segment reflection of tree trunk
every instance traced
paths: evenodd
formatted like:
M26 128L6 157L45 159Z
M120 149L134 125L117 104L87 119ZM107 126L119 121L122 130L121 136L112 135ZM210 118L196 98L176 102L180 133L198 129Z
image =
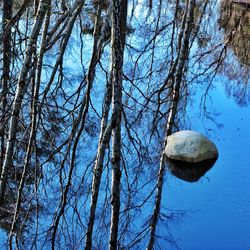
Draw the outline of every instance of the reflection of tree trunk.
M32 113L31 130L30 134L27 148L26 152L26 156L24 161L24 165L22 175L19 186L18 191L18 195L16 203L15 212L12 223L12 226L9 235L9 244L11 247L12 243L12 237L16 228L17 220L18 222L19 211L21 204L21 198L27 172L28 167L30 163L30 160L32 152L32 146L36 137L37 117L38 113L37 112L37 107L40 85L42 69L43 58L46 48L46 39L49 26L50 22L50 8L48 8L45 20L44 28L41 47L38 57L37 66L35 74L34 85L35 83L34 92L35 93L32 93L33 98L32 103Z
M92 238L94 222L95 218L95 214L97 203L99 192L100 185L104 159L105 155L105 151L109 144L112 130L112 124L107 125L109 112L111 101L112 95L112 91L110 81L107 86L106 91L103 110L100 135L97 153L94 169L94 173L92 183L92 192L90 208L90 213L88 221L88 225L86 237L85 249L91 249L92 245Z
M94 80L96 67L97 64L100 59L101 54L99 53L98 52L103 45L103 43L98 43L98 39L100 35L100 25L101 9L97 10L97 15L95 19L95 25L94 38L92 55L90 64L89 69L87 75L87 90L84 96L83 100L80 114L81 118L81 125L78 133L77 134L73 147L71 160L70 164L70 168L68 176L68 180L63 192L61 199L61 202L59 211L55 218L53 223L52 242L52 249L54 249L55 245L55 239L57 230L61 216L63 215L66 204L68 191L71 184L71 180L75 163L76 151L79 141L81 135L85 126L86 116L88 112L89 105L90 99L90 95ZM81 4L81 9L83 5L84 4Z
M74 165L76 148L81 134L83 130L88 109L90 98L90 93L93 83L95 75L95 68L97 64L101 57L107 31L109 28L109 23L108 17L100 32L101 16L102 5L101 7L101 3L97 11L97 15L95 19L94 40L92 56L89 68L87 75L87 90L84 96L80 110L79 118L73 127L72 132L69 139L64 142L70 143L72 139L75 135L78 127L81 121L81 126L74 144L73 154L70 166L68 181L65 188L63 193L59 212L57 214L54 220L53 226L52 241L52 247L54 247L55 236L59 222L61 216L63 215L66 204L66 199L70 184ZM92 196L91 210L89 219L86 246L91 245L91 240L94 221L95 209L95 205L97 201L97 195L93 195ZM102 122L102 131L106 129L106 126L109 112L109 108L111 100L111 88L108 84L107 89L107 93L106 97L104 111L104 122ZM100 156L101 157L97 158L95 166L103 163L102 154L104 159L104 153L106 146L104 142L104 149L100 151ZM98 194L99 189L99 185L95 183L91 185L96 187L96 193ZM94 178L94 180L98 180L98 178ZM49 83L52 83L51 79ZM108 135L107 138L111 138ZM103 134L101 131L101 136ZM100 168L96 167L94 168Z
M3 38L2 42L3 46L3 60L2 75L1 82L0 103L0 114L1 124L2 122L0 129L1 150L0 163L0 174L2 171L2 169L5 152L5 127L7 116L6 118L7 109L6 111L7 101L8 85L10 69L11 53L11 30L6 28L12 16L12 9L13 1L11 0L4 0L3 3L2 25L3 34Z
M25 56L21 71L18 80L15 98L13 104L8 135L7 147L3 165L1 174L0 185L0 204L2 204L4 200L5 191L7 178L7 175L12 163L12 158L13 154L17 130L17 126L20 112L23 99L27 89L28 85L26 81L28 74L30 70L30 64L32 59L34 48L36 45L37 39L42 25L46 10L48 9L49 0L41 1L39 8L32 31L30 36L30 40L25 52Z
M114 1L111 5L115 7L112 9L112 59L112 68L110 76L110 81L107 86L103 110L100 135L96 159L92 184L92 192L89 218L86 238L85 249L92 249L92 238L95 215L102 173L105 154L105 151L109 144L112 130L113 130L113 159L112 163L113 169L112 202L113 205L112 214L110 238L110 249L115 249L111 246L116 246L117 238L119 215L120 200L119 196L120 184L120 147L121 149L120 141L121 107L121 94L123 55L125 36L125 32L127 1L122 2L124 12L121 21L120 12L120 5L119 1ZM112 97L112 114L109 124L108 122L108 118L111 101ZM118 29L114 29L115 26Z
M127 0L113 0L112 23L111 36L112 60L113 82L113 97L112 104L113 108L112 112L116 117L116 121L112 136L112 194L111 203L112 207L111 218L109 248L111 250L117 249L117 243L119 219L120 205L120 184L121 172L120 168L121 148L121 121L122 99L122 83L123 61L124 47L125 35L127 12Z
M191 30L191 26L193 22L193 13L195 4L195 0L189 0L186 11L186 19L184 15L183 22L185 23L184 28L185 29L180 32L179 37L183 36L181 40L179 55L177 59L178 60L175 73L174 74L174 87L172 97L172 101L168 118L167 126L166 131L166 136L164 142L164 147L165 148L167 141L167 137L172 134L172 131L174 126L174 122L177 112L178 105L180 93L180 88L183 77L184 71L184 65L188 59L189 49L189 41ZM164 148L161 157L160 162L160 167L158 175L157 186L157 191L154 210L151 222L151 228L150 239L147 248L149 250L153 249L155 237L156 228L160 212L162 192L164 181L165 166L164 162Z
M94 169L94 173L92 183L92 192L90 208L90 214L88 219L88 223L86 236L85 249L92 249L92 237L95 218L95 215L100 185L102 172L104 159L105 155L105 151L108 146L110 140L112 128L111 124L108 125L108 118L110 107L112 95L111 82L112 78L112 74L111 74L107 84L105 96L104 100L102 118L101 125L101 129L100 133L98 146ZM105 30L102 30L101 36L98 43L99 47L98 53L100 57L101 46L104 42ZM105 21L104 28L108 24L108 20ZM99 5L98 10L102 7Z

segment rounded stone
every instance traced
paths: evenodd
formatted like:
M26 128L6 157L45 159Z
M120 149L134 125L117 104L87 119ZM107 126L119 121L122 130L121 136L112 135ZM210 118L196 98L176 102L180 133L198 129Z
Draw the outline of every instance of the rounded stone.
M182 161L185 162L195 163L200 162L211 159L216 159L218 156L218 151L214 143L205 136L200 133L193 131L188 130L179 131L175 133L167 137L167 144L165 150L165 154L169 159Z

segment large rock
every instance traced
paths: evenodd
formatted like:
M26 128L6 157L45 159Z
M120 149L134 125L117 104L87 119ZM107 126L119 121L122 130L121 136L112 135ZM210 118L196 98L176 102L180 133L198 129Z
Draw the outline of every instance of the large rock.
M185 162L195 163L200 162L211 159L214 159L218 157L218 151L214 143L207 138L203 135L197 132L187 130L183 130L175 133L169 136L167 140L167 145L165 149L165 154L169 159L182 161Z
M216 161L218 157L218 151L215 145L208 138L201 134L193 131L186 131L177 132L168 137L167 144L165 151L165 159L168 167L171 173L178 178L189 182L193 182L197 181L213 166Z

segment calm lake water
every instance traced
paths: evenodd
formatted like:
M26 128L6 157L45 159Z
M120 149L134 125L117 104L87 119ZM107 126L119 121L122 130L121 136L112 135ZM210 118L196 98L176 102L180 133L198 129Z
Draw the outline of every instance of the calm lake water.
M228 55L229 61L238 66L232 67L229 62L224 68L225 72L222 72L214 79L213 86L209 91L206 105L206 111L213 113L213 117L214 121L207 119L202 114L202 109L203 105L200 105L204 92L201 90L197 91L192 104L188 108L187 114L191 122L191 128L205 134L214 141L218 148L219 152L219 158L212 169L200 180L196 183L189 183L179 180L172 176L168 175L164 190L164 201L174 210L183 210L185 215L177 223L173 222L172 232L180 248L185 250L204 249L210 250L231 249L237 250L244 249L250 249L250 233L249 229L250 221L250 190L249 186L250 174L250 133L249 129L250 119L249 94L250 36L249 28L250 26L249 20L250 10L234 6L233 12L246 11L246 17L242 22L242 32L248 40L244 40L243 35L239 38L232 42L231 50ZM221 1L221 5L218 9L220 13L220 18L223 19L225 14L228 10L225 6L227 1ZM242 91L234 94L229 94L230 85L233 81L238 82L231 85L231 88L241 89L244 84L245 86ZM237 71L236 67L239 71L236 77L230 78L230 71ZM242 79L244 69L247 72L246 77L246 85ZM226 22L224 28L232 25L232 18ZM228 27L222 30L228 33ZM247 100L240 103L240 99ZM248 58L245 62L243 57Z
M250 132L249 128L250 116L250 9L231 4L227 1L208 1L206 12L202 12L204 2L196 5L194 23L190 42L190 60L184 63L182 96L176 129L191 129L206 134L216 145L219 152L219 158L213 167L197 182L191 183L180 180L166 172L163 192L162 209L168 216L159 222L157 233L159 237L156 249L176 249L175 244L169 244L169 239L173 239L179 248L185 250L239 250L250 249ZM164 24L167 28L162 30L151 47L146 45L154 35L157 13L157 8L147 17L148 6L143 6L143 1L138 1L138 7L134 8L131 33L127 38L128 45L125 54L124 73L129 78L124 80L124 108L128 119L133 125L132 136L136 137L141 158L140 163L134 148L129 141L124 124L122 130L124 143L123 154L127 169L122 171L122 209L126 210L127 202L132 208L127 220L131 223L126 231L126 213L122 214L121 225L128 236L121 237L121 241L125 246L130 244L130 240L146 228L153 210L155 199L155 188L159 166L160 150L164 136L166 117L158 121L159 133L151 140L150 135L153 117L156 112L157 94L152 94L152 102L147 102L145 96L155 92L164 81L176 56L178 35L181 29L181 20L185 5L181 0L179 13L176 17L173 35L170 24L174 15L175 4L171 0L162 9L160 26ZM103 96L109 69L110 56L109 45L103 51L102 65L97 65L96 78L91 95L92 101L88 119L90 130L82 136L77 153L77 160L68 197L68 203L61 219L62 231L65 235L58 231L58 249L74 249L83 249L88 218L91 191L92 169L97 149ZM61 186L64 187L68 177L69 163L65 162L65 169L61 170L61 155L56 163L43 165L44 176L38 189L38 204L42 204L36 222L39 228L37 249L50 249L50 234L49 230L61 201ZM77 23L65 55L63 69L67 79L62 81L63 91L58 88L58 104L62 105L64 93L72 96L72 103L66 102L65 109L73 106L74 102L79 105L81 100L75 93L83 77L83 68L87 71L90 60L93 37L85 34L81 42L79 38L79 23ZM102 183L97 212L95 242L98 250L106 249L108 242L110 215L110 188L111 184L110 151L105 157ZM48 66L43 76L46 82L52 68L59 46L57 43L46 56ZM28 246L32 240L36 243L35 229L32 219L31 227L24 237ZM145 249L149 238L147 234L136 246L130 249ZM8 235L4 230L0 230L0 245L6 246ZM64 138L56 138L55 143L59 145L72 127L65 125ZM162 113L167 114L169 100L159 108ZM144 102L149 107L139 114ZM83 87L79 93L80 98L85 91ZM68 235L73 237L67 243ZM194 29L200 27L196 35ZM29 233L33 237L29 243ZM129 13L133 10L130 3ZM136 208L143 202L142 208ZM148 74L151 65L153 70ZM129 193L131 200L127 199Z
M223 85L218 79L215 83L215 87L211 92L211 107L216 109L219 114L216 119L224 126L218 129L212 122L205 121L205 124L198 118L194 114L193 119L193 123L197 130L208 135L217 145L219 152L219 158L212 169L197 183L188 183L169 176L164 191L164 196L171 208L185 210L186 214L180 222L174 226L173 234L178 240L179 246L183 249L206 249L210 250L217 249L250 249L250 234L249 230L250 220L250 192L249 188L250 172L250 133L249 129L250 119L250 107L240 107L233 99L226 96ZM198 100L193 104L198 106Z

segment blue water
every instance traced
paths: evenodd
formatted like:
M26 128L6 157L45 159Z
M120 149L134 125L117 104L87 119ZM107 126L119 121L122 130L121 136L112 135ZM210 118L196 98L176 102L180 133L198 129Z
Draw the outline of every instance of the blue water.
M250 133L249 129L250 119L250 109L247 107L241 107L232 99L226 97L223 87L219 83L215 84L216 88L210 92L213 108L221 114L216 118L224 125L217 128L210 121L202 122L200 118L193 118L194 127L201 132L206 133L210 136L217 145L219 152L219 158L215 165L201 180L196 183L189 183L179 180L174 177L169 177L165 189L164 197L171 208L185 210L185 215L180 223L173 226L173 233L178 245L183 249L187 250L202 249L212 250L229 249L250 249L250 233L249 229L250 221L250 193L249 189L250 171L249 165L250 159ZM199 104L197 100L194 104Z
M158 224L157 233L167 237L170 231L172 238L182 250L232 250L250 249L250 193L249 189L250 171L250 133L249 129L250 119L250 109L246 101L244 106L239 106L236 100L225 91L225 86L232 81L223 76L221 70L213 83L213 88L209 89L206 101L203 106L205 86L196 87L206 76L201 76L190 84L195 88L187 99L188 105L185 113L188 117L186 122L181 123L181 129L190 129L198 131L208 136L218 147L219 157L213 168L196 183L189 183L178 179L166 172L162 204L169 212L173 211L176 216L173 220L165 220ZM147 11L139 4L135 11L136 19L131 27L136 27L135 31L127 38L127 43L135 47L138 51L128 48L125 53L124 72L130 79L139 78L133 83L142 91L151 93L161 83L165 80L170 52L168 50L171 33L166 31L157 39L160 41L154 52L155 65L150 80L147 74L151 61L152 52L150 50L141 55L146 43L153 37L154 21L147 17ZM93 135L84 137L79 146L77 164L71 190L76 192L75 197L84 226L78 225L78 215L68 206L65 213L64 229L68 234L63 235L57 234L62 237L60 244L64 245L64 249L73 249L69 247L72 242L82 239L81 246L84 245L84 231L87 224L90 195L88 193L92 177L91 166L87 172L86 183L81 183L83 173L89 164L95 157L98 140L98 129L94 129L94 124L99 129L100 121L91 109L90 114L91 120L93 114ZM146 140L145 146L152 146L148 154L142 154L142 158L149 157L141 165L137 166L138 161L132 149L123 148L130 178L134 178L137 167L141 168L141 173L138 178L138 189L133 198L134 205L141 205L141 200L145 199L155 186L157 176L159 159L160 145L159 140L150 142L148 128L151 124L152 114L145 109L145 115L134 128L142 141ZM187 72L187 77L182 80L188 80L204 70L211 61L215 61L223 46L225 39L223 29L217 28L218 9L214 8L204 16L204 27L199 35L204 35L208 42L208 48L201 48L194 42L191 51L191 58ZM79 47L79 29L75 26L70 45L64 57L64 71L68 79L64 85L64 91L73 94L76 90L83 77L83 69L87 70L91 56L92 36L85 36L82 56ZM98 64L92 95L94 109L101 114L106 74ZM153 211L155 192L152 197L131 220L131 230L137 233L147 224ZM104 168L99 205L99 212L96 223L96 229L104 220L107 225L106 230L108 231L110 205L104 213L106 217L103 221L100 215L103 200L110 196L110 169ZM59 203L57 176L54 176L52 185L46 188L47 193L51 194L49 207L56 209ZM236 55L229 48L223 67L228 74L232 69L236 71L239 63ZM39 231L44 233L50 227L55 210L48 215L41 213ZM133 121L133 115L129 108L136 113L142 107L124 94L124 103L128 104L127 114ZM146 102L135 87L134 89L129 81L124 81L124 87L127 92L131 91L135 99L142 103ZM218 43L220 48L203 58L193 66L198 54L216 47ZM109 69L109 46L105 47L102 63L103 68ZM122 209L124 209L127 193L125 175L123 170L123 187L122 192L123 198ZM163 249L174 249L174 245L168 246L166 241L158 239L156 245ZM96 240L103 239L103 249L107 249L108 241L108 233L100 235L100 231ZM171 20L171 10L165 9L162 21L164 25ZM7 234L0 229L0 247L6 243ZM144 249L148 242L147 235L143 241L138 243L138 249ZM55 49L46 59L49 64L53 65ZM169 223L169 226L165 232L161 227ZM39 242L38 249L50 249L47 245L42 248ZM140 188L143 184L152 179L144 188ZM211 119L205 115L204 105ZM210 38L211 32L216 32L216 36ZM52 166L47 166L49 176ZM45 241L45 234L38 240ZM124 138L125 144L127 135L124 131ZM228 89L233 90L232 86L228 85ZM83 61L83 66L80 62L81 57ZM236 75L241 76L240 70ZM64 170L66 178L68 172ZM68 239L69 234L73 239ZM47 239L48 246L51 242ZM176 56L174 50L172 56ZM43 186L40 193L43 194ZM244 85L235 86L240 88ZM129 240L125 238L124 243ZM163 106L162 111L166 111Z

